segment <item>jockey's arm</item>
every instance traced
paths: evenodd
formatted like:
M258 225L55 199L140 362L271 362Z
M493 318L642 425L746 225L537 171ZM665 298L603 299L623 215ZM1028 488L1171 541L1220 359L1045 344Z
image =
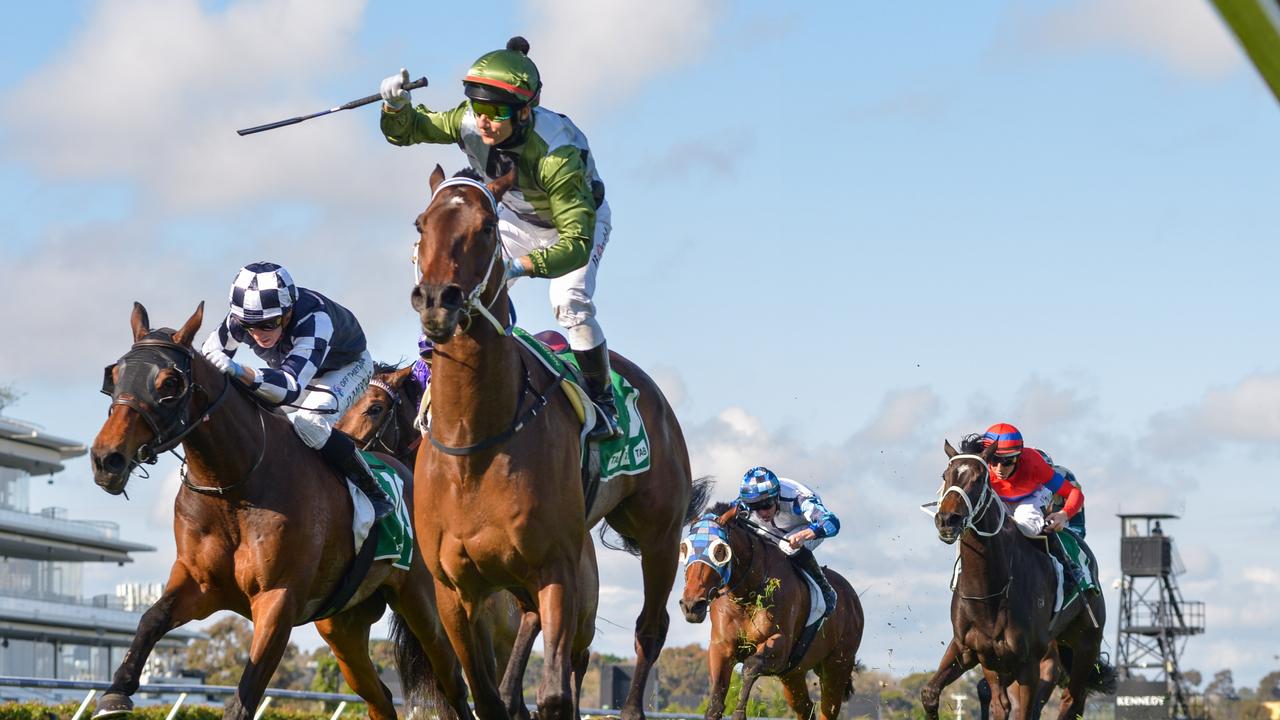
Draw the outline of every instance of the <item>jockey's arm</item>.
M465 101L452 110L434 112L421 105L405 108L398 111L391 111L384 104L380 122L381 129L387 141L394 145L405 146L420 143L449 144L459 142L461 137L461 122L466 106Z
M549 247L533 251L527 256L533 268L532 277L556 278L583 267L589 262L594 241L596 217L595 199L591 191L589 176L578 149L571 146L565 146L555 150L540 160L538 169L540 185L546 190L551 220L559 235L558 241Z
M808 529L812 530L815 538L822 538L831 537L839 533L840 522L837 516L825 507L820 498L815 495L810 495L799 499L802 516L809 522Z
M293 346L279 369L261 368L256 371L256 378L249 388L257 396L271 403L281 405L294 403L307 385L318 372L327 354L332 334L332 323L327 312L315 312L298 324Z
M1069 519L1079 512L1083 506L1084 500L1083 492L1074 484L1068 481L1059 473L1055 471L1053 477L1050 482L1045 484L1055 493L1065 499L1062 509L1048 514L1045 519L1047 523L1046 529L1054 531L1062 530L1066 525Z

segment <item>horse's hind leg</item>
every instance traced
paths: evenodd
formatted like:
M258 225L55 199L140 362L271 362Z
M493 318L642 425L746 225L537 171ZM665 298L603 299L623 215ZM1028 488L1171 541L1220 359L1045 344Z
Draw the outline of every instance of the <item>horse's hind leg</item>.
M820 682L821 697L820 702L820 720L836 720L843 702L853 695L853 673L855 661L852 655L836 652L816 669Z
M930 720L938 720L938 708L942 690L961 676L976 664L976 660L965 660L956 642L953 638L945 650L938 669L921 691L921 698L926 717Z
M799 720L812 720L813 716L814 705L808 691L806 680L807 671L798 670L780 678L783 687L784 697L788 705L796 715ZM823 716L824 720L829 717L834 720L834 715L829 716L824 712ZM825 700L826 686L824 681L823 686L824 701Z
M644 603L636 622L635 639L636 661L634 674L621 714L622 720L643 720L645 716L643 708L644 690L652 667L657 660L666 640L670 621L666 608L677 570L680 538L680 527L676 527L659 535L657 541L643 544L641 559L644 590Z
M185 567L179 562L174 565L162 596L143 614L130 648L114 675L112 684L98 701L95 718L123 716L132 710L133 705L129 697L137 691L142 669L154 646L167 632L192 620L204 618L217 608L215 594L201 592L197 583L188 575Z
M1070 653L1072 663L1066 669L1068 681L1062 693L1058 720L1073 720L1084 715L1088 690L1088 681L1100 651L1101 639L1100 630L1092 633L1080 633L1081 638L1075 641Z
M223 719L247 720L252 717L285 651L298 610L295 597L286 589L273 589L258 594L252 598L251 607L253 634L248 660L235 694L227 703Z
M343 676L352 689L366 701L371 720L394 720L396 713L390 690L381 682L375 666L369 655L369 642L370 626L382 613L384 604L380 596L375 595L357 606L335 616L315 623L316 629L332 650Z

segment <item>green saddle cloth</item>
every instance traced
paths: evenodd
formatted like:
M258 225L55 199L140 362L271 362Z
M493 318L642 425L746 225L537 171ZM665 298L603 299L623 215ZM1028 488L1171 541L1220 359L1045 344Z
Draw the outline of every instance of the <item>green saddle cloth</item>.
M406 506L403 490L403 482L394 469L372 453L362 451L363 456L383 489L394 505L394 511L379 521L379 535L373 560L392 559L392 566L404 570L409 570L414 546L410 516L412 509Z
M1066 550L1066 554L1083 570L1088 581L1082 586L1076 586L1070 596L1064 597L1063 602L1064 608L1076 597L1087 590L1098 587L1094 582L1088 555L1082 547L1082 541L1074 533L1067 531L1053 533L1060 539ZM1064 572L1070 572L1069 569L1064 568Z
M622 431L622 438L598 443L600 456L600 480L604 481L616 476L636 474L647 471L650 466L650 453L646 430L637 405L639 391L624 377L615 371L611 371L615 404L619 425ZM580 387L582 383L580 372L572 352L557 354L522 328L514 327L513 336L535 354L551 372L558 374ZM587 449L584 431L580 436L584 458Z

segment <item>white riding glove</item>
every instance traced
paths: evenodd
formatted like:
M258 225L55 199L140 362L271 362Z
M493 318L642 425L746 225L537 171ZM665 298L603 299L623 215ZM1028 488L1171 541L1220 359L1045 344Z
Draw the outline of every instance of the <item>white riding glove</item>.
M388 107L394 111L398 111L409 105L411 100L411 93L403 87L411 81L407 69L402 68L399 73L382 80L380 87L380 95Z
M214 351L206 355L206 356L211 363L221 372L232 377L237 377L241 375L243 370L241 365L221 351Z

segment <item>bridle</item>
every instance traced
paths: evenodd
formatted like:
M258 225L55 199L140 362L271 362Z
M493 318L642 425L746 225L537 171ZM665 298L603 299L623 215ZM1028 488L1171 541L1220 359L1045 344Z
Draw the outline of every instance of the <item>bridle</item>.
M968 459L977 461L981 465L982 471L981 490L976 505L970 498L968 493L958 485L947 486L939 498L939 505L950 494L954 493L960 496L966 507L967 512L961 532L971 531L982 537L991 537L1002 531L1007 513L1003 502L999 501L988 480L990 471L987 461L979 455L963 453L952 456L948 463L948 467L957 460ZM998 508L999 518L994 529L988 532L981 531L976 525L992 503Z
M376 446L394 456L398 454L397 450L389 444L385 438L387 431L394 431L394 439L398 442L400 434L400 427L398 411L401 400L400 393L387 383L377 378L369 380L369 385L378 388L389 396L390 403L369 439L360 447L367 452Z
M173 330L163 329L150 332L138 341L115 363L105 368L101 392L113 398L108 413L117 405L123 405L138 414L152 430L153 438L140 446L130 460L129 473L142 464L155 464L159 455L174 449L219 407L230 387L230 379L225 378L221 391L195 420L188 417L189 401L197 389L208 398L208 391L192 379L193 349L173 341ZM144 404L141 398L154 394L154 379L163 369L174 369L182 387L178 394L156 398L153 405ZM113 375L117 367L126 366L131 362L147 367L149 372L127 378L123 387L118 387Z
M469 330L474 314L478 313L492 324L500 335L510 335L511 329L505 326L493 315L491 308L501 294L497 290L487 303L483 302L481 297L487 288L494 267L498 260L503 257L503 247L495 222L492 232L494 243L494 251L490 257L488 265L479 282L467 295L461 306L462 317L454 334L463 334ZM455 177L442 182L434 189L427 208L428 212L442 191L451 187L472 187L482 192L495 219L498 215L498 203L492 192L484 183L465 177ZM421 231L413 246L412 257L414 267L415 285L420 284L422 279L422 273L418 263L418 251L422 240Z
M719 578L719 582L709 589L704 599L710 602L725 594L731 593L734 588L732 548L728 541L728 529L717 522L717 516L713 513L706 513L691 526L690 533L682 541L680 547L680 559L687 566L694 564L703 564L712 568ZM754 560L754 543L748 535L747 546L749 550L745 566L749 572ZM695 542L694 538L709 537L706 541ZM738 576L738 582L747 574L745 570L743 575Z

